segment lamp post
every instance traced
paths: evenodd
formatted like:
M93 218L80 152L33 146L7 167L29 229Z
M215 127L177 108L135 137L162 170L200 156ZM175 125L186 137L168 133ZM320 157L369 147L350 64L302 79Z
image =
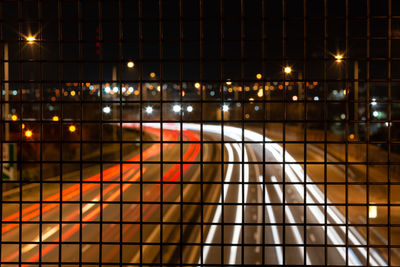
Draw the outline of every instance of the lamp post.
M358 103L359 99L359 73L358 60L354 60L353 66L354 68L354 85L353 83L354 91L354 100L353 107L354 109L353 114L354 112L353 118L355 122L354 125L354 140L358 140L359 136L358 131L358 118L359 113L358 109L359 107ZM339 64L342 63L344 58L342 54L336 54L334 57L336 62Z
M358 98L359 92L358 94L359 88L359 81L358 83L359 77L359 73L358 62L356 59L354 62L354 120L356 121L354 127L354 135L355 140L358 140L359 137L358 132L358 109L358 104L359 96Z
M121 87L119 90L112 95L113 103L114 104L116 104L117 100L118 93L121 94L122 94L122 86L119 85L121 84L118 84L117 66L115 64L112 69L112 79L111 88L113 91L113 88L118 87L116 88ZM129 69L134 69L135 65L134 61L131 60L127 62L126 65ZM117 110L112 110L112 117L114 122L118 120ZM114 127L113 130L113 140L117 140L117 127ZM120 106L120 109L122 109L122 106ZM121 117L120 120L122 119Z
M7 43L3 43L3 48L4 70L4 81L3 79L4 85L4 120L7 121L10 117L10 102L9 104L10 98L10 66L8 61L9 57L8 49L8 45ZM4 128L5 132L4 136L5 140L9 140L10 138L10 124L6 123ZM25 36L25 41L29 44L33 44L37 41L36 40L35 36L27 36L26 38Z
M10 118L10 110L9 99L10 101L9 92L10 87L9 84L9 49L8 44L4 42L3 45L4 76L3 80L4 86L4 121L6 121L4 129L5 131L4 137L4 141L9 142L10 140L10 126L8 122ZM3 171L1 179L5 179L14 180L16 177L16 169L14 163L12 162L16 160L16 153L15 144L11 143L5 143L1 149L3 149L3 159L1 160L9 161L9 163L3 163L2 166ZM33 36L29 36L25 38L28 44L33 44L37 39ZM32 136L32 131L30 130L25 131L25 135L28 139ZM14 122L19 118L15 114L11 118Z
M4 106L4 119L5 121L9 120L10 116L10 111L9 113L10 108L9 101L9 52L8 45L7 43L3 43L3 48L4 70L4 89L5 93L4 98L5 103ZM8 123L6 123L5 126L5 140L8 141L10 136L10 128ZM28 44L33 44L36 40L37 39L33 36L29 36L25 37L25 39Z
M4 86L5 94L4 99L5 103L4 108L4 119L6 122L9 118L9 63L8 61L9 59L8 44L6 43L3 44L4 50L4 55L3 53L4 63ZM5 122L5 141L9 141L10 132L9 131L9 124Z

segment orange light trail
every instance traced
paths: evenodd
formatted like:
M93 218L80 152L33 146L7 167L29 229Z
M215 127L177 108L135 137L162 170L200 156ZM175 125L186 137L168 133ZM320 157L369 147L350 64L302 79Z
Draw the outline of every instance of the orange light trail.
M40 215L40 205L36 204L22 210L22 214L28 214L21 220L26 221ZM163 177L163 181L176 181L180 176L180 164L175 164ZM200 144L191 144L184 156L184 161L194 161L200 150ZM80 193L79 191L81 184L76 184L62 191L63 201L68 200ZM117 164L107 169L103 173L103 180L110 180L114 177L119 176L121 164ZM156 144L143 151L142 161L156 155L160 152L160 144ZM102 207L97 207L84 217L82 221L91 221L100 213L100 209L105 209L109 203L103 203ZM62 235L62 242L67 239L80 229L80 224L75 224L72 228ZM130 165L128 171L124 172L123 177L131 175L140 168L136 165L122 164L123 167L129 167L123 165ZM190 140L195 141L199 140L196 134L190 131L184 131L186 137ZM172 130L163 130L163 136L173 139L177 139L177 132L171 135ZM42 213L50 210L59 205L58 203L52 203L42 207ZM144 219L152 215L157 208L155 205L153 208L144 210ZM119 189L106 199L107 202L115 200L121 194ZM46 254L59 244L51 244L42 250L42 257ZM86 181L100 181L100 173L84 180ZM91 191L96 184L92 183L89 184L82 184L86 186L82 191ZM107 186L101 193L107 193L114 189L118 184ZM55 201L59 199L59 193L45 199L44 201ZM15 228L19 224L13 224L3 228L3 233ZM146 131L159 136L159 130L146 127ZM20 217L18 212L4 219L10 221ZM137 181L140 177L140 173L137 172L134 176L129 179L130 182ZM65 219L70 220L80 214L80 210L76 211ZM136 155L127 161L140 161L140 155ZM38 254L29 259L28 262L33 262L39 259ZM122 192L126 191L132 184L124 184L122 188ZM190 166L190 164L185 164L182 169L184 173ZM168 195L174 187L169 187L166 193ZM166 147L172 146L176 144L167 143ZM10 255L6 258L13 258L18 255ZM146 171L143 167L143 173ZM129 229L125 229L127 232Z

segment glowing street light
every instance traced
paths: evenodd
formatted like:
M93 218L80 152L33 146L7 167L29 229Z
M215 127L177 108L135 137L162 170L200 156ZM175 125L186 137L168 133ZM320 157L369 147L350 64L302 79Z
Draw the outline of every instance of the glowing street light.
M25 137L29 138L32 137L33 134L31 130L26 130L25 133Z
M177 113L181 111L181 106L177 104L173 106L173 111Z
M134 68L135 65L133 61L129 61L127 64L127 67L130 68Z
M370 205L368 208L368 217L372 219L373 219L377 218L378 214L377 206L375 205Z
M74 133L76 130L76 126L74 125L70 125L68 129L70 131L68 132Z
M1 81L9 81L9 55L8 44L7 42L3 42L2 49L3 47L3 51L2 51L4 64L3 66L4 76ZM9 83L5 83L4 86L4 97L3 101L5 101L3 115L5 119L9 118L10 111L9 113L10 106L8 100L9 102ZM33 36L30 35L25 37L25 41L26 40L28 44L33 44L36 40L37 39ZM5 140L9 140L10 132L9 124L6 124L4 128L5 128L5 137L4 135ZM17 91L13 91L13 95L16 95Z
M29 43L27 44L33 44L36 40L37 39L33 36L29 36L25 38L27 39L25 40Z
M199 82L196 82L194 85L196 89L200 89L201 85Z
M192 112L193 111L193 107L192 106L188 106L187 109L188 112Z
M226 84L227 85L229 86L232 85L232 81L229 79L227 79Z
M262 79L262 74L260 73L259 72L256 76L256 77L258 80Z
M109 114L111 112L111 108L108 106L104 107L103 108L103 112L107 114Z
M224 112L228 112L229 110L229 106L225 104L222 106L222 111Z
M339 54L335 55L335 58L336 62L341 63L343 59L343 55Z
M156 73L155 72L151 72L150 75L151 78L155 78L156 77Z
M290 74L292 72L292 68L290 66L286 66L285 68L284 66L284 71L286 74Z
M52 120L55 121L59 121L59 117L56 115L52 117Z
M12 122L13 121L17 121L18 120L18 116L15 114L14 113L11 117Z
M153 108L151 106L147 106L145 109L145 110L147 114L151 114L153 112Z

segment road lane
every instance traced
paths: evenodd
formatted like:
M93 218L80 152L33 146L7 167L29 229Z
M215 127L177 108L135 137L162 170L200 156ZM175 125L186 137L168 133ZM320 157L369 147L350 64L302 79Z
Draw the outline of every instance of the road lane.
M124 172L122 177L123 181L121 189L120 176L120 164L103 171L102 178L103 188L102 193L103 203L100 202L100 190L94 190L95 186L101 183L99 174L86 179L84 184L75 184L65 189L62 193L62 209L63 213L62 224L56 224L50 229L44 229L40 239L38 235L38 224L23 224L24 240L31 243L21 246L21 261L34 262L39 260L38 244L42 242L42 261L56 262L60 260L74 262L79 254L73 249L62 249L62 255L58 255L58 240L57 236L61 237L62 242L79 242L81 233L88 225L99 225L100 216L103 220L103 233L94 231L92 236L85 238L99 242L99 235L103 236L103 243L112 240L117 240L119 245L119 232L116 226L121 219L119 204L121 193L136 195L140 194L134 186L134 182L138 182L140 178L139 166L134 164L123 166ZM40 213L52 222L59 222L59 203L51 203L59 199L59 193L45 198L45 204L36 204L28 205L22 212L22 222L37 221ZM175 164L168 168L164 168L163 181L167 183L164 189L164 196L170 195L180 176L180 164ZM20 213L18 212L7 216L4 220L10 222L7 228L3 228L3 240L12 240L19 241L18 237L19 233L18 224ZM153 178L153 184L144 194L151 192L148 202L160 201L159 171L157 167L149 170L143 167L142 172ZM82 261L99 261L99 246L82 243ZM131 204L124 213L123 220L129 222L138 222L139 214L138 210L139 204ZM18 262L19 250L10 250L13 246L6 246L2 251L2 261L7 262ZM193 162L199 153L199 145L193 144L188 146L183 156L184 162ZM155 157L159 157L159 145L154 145L143 152L143 160L150 160ZM148 204L143 210L142 221L150 220L159 210ZM82 216L78 203L67 202L78 194L80 186L83 191L82 193L88 201L82 205ZM133 229L125 226L123 233L127 236L137 235L138 224L125 224ZM116 252L115 247L110 250L112 255L107 251L103 251L104 256L101 260L107 261L115 257ZM167 144L164 148L170 149L173 155L180 152L178 144ZM170 138L169 132L176 137L170 141L176 140L179 133L175 131L164 131L164 137ZM183 135L188 141L195 135L188 133ZM138 155L128 160L134 162L140 160ZM190 164L185 164L181 171L186 172ZM174 159L166 157L167 162ZM52 238L54 243L47 243ZM108 226L104 222L113 223ZM30 232L27 227L33 228ZM63 229L60 234L59 228Z
M120 165L115 165L92 177L85 179L87 183L75 184L62 190L62 225L59 221L58 202L61 194L46 195L44 203L27 205L20 212L8 214L4 220L9 223L2 228L3 240L29 241L21 247L21 260L28 263L38 261L39 257L38 243L42 243L42 262L73 261L118 263L121 255L123 262L140 263L179 263L191 259L199 264L262 264L262 254L266 264L325 264L324 244L332 244L326 256L329 264L366 265L365 241L355 228L346 229L344 217L333 205L326 211L324 196L320 190L304 172L289 153L284 153L279 145L272 143L262 145L262 141L271 141L254 131L244 130L245 141L258 141L258 145L241 143L243 130L239 128L224 126L224 150L225 158L223 183L221 187L209 185L207 194L211 196L211 203L216 205L198 206L182 214L181 200L197 202L194 198L196 187L192 185L185 187L179 182L181 175L198 176L199 169L192 168L190 164L172 164L163 168L162 184L160 180L160 164L146 165L139 174L139 164L123 165L122 185L120 181ZM183 145L184 151L180 152L180 145L172 143L163 148L168 150L163 161L174 161L181 152L185 162L198 161L200 144ZM204 248L184 246L191 240L198 240L201 229L192 231L190 225L181 224L183 221L198 222L201 207L204 214ZM40 211L47 224L40 236L36 224L23 224L23 239L19 239L19 220L21 213L23 222L38 221ZM18 263L19 259L19 247L9 246L2 250L2 261ZM182 133L186 141L198 142L199 125L185 124ZM203 125L205 136L211 140L221 140L221 126ZM163 125L163 136L175 141L180 134L179 124ZM155 162L159 159L160 146L154 145L143 151L142 159ZM384 266L387 262L374 250L370 248L369 261L370 266ZM119 245L120 241L135 244L145 243L153 245L142 245L140 249ZM211 149L204 154L213 161L221 160ZM147 131L160 135L158 125L147 127ZM81 212L78 198L81 190L87 201L83 203ZM124 204L121 210L118 205L127 195L132 202ZM220 171L221 164L216 164L211 176ZM268 162L277 164L262 165L263 153ZM129 160L135 164L141 156L137 155ZM346 237L354 247L346 248ZM140 179L144 198L140 200ZM58 246L60 238L64 242L61 250ZM102 184L102 196L97 185ZM174 245L162 247L163 242ZM159 206L163 202L175 204ZM146 223L141 230L140 221ZM306 245L319 245L304 248L306 239ZM165 223L162 230L159 222ZM287 164L281 164L284 157Z
M325 243L334 245L328 249L328 264L347 264L357 266L363 265L367 260L366 248L362 244L367 243L354 227L348 229L344 226L336 226L345 224L345 219L335 207L331 205L325 212L324 205L324 195L308 176L304 178L304 170L297 164L285 164L285 179L282 179L283 165L281 163L271 168L267 164L265 172L267 176L265 180L274 186L259 189L270 196L264 198L277 198L277 202L271 199L271 203L283 203L283 193L281 187L275 184L288 184L293 183L295 191L289 198L292 202L303 204L307 209L307 221L304 225L304 211L292 210L294 206L284 205L286 227L290 227L290 231L285 230L285 242L289 243L287 237L291 240L296 240L295 244L299 245L297 249L299 256L294 256L295 251L286 246L287 253L284 264L302 264L306 255L306 264L324 264L324 257L320 250L310 247L304 248L304 231L308 234L307 240L318 243L323 247ZM263 158L263 149L265 149L266 157L278 163L284 160L288 163L296 163L293 158L288 152L283 153L282 149L278 144L268 143L264 147L261 143L258 149L253 149L259 159ZM242 142L242 129L234 127L224 126L225 137ZM374 249L370 249L369 258L369 264L373 266L386 266L386 262ZM230 248L229 263L241 264L241 251L234 248L236 243L230 243L228 240L227 245L232 244ZM247 141L258 141L263 140L269 142L272 141L253 131L245 130L244 134ZM270 216L272 208L267 208L265 221L282 221L281 214L274 211L274 215ZM222 131L216 126L203 125L203 130L212 134L217 134ZM270 231L266 231L266 235L275 236L274 242L278 241L276 228L272 227ZM203 254L199 262L207 263L208 255ZM305 231L303 227L313 224L319 225ZM217 237L218 231L210 231L211 226L207 233ZM346 236L349 240L349 244L355 247L346 247ZM196 130L196 126L187 125L188 129ZM237 201L238 207L243 206L243 202ZM276 255L280 255L280 250L275 250ZM325 236L325 230L329 240L324 240ZM216 258L221 257L216 250ZM327 217L326 222L328 226L325 226L325 213ZM261 175L260 182L265 181ZM208 235L206 241L212 240ZM237 177L243 180L239 173ZM204 246L210 246L209 241ZM307 183L305 190L303 183ZM278 258L277 263L282 263ZM227 149L228 153L233 150ZM240 151L238 155L240 161ZM239 194L243 194L239 189ZM270 256L270 252L265 254Z

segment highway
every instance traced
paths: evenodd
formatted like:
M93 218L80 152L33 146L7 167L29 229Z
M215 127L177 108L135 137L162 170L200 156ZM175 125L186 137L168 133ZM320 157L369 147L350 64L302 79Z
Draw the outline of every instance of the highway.
M73 264L77 262L117 264L121 262L137 265L145 263L196 264L220 265L267 264L325 265L325 260L332 265L366 265L368 257L370 266L383 266L388 265L377 251L371 248L367 254L366 242L355 228L345 226L345 218L334 206L330 206L321 191L308 176L304 177L304 171L289 153L282 151L282 147L256 132L235 127L207 125L185 124L181 132L179 124L164 124L162 135L163 141L175 141L164 144L162 158L160 144L143 145L143 154L136 152L123 163L104 167L102 172L94 172L89 176L62 185L55 183L44 191L41 203L27 202L22 205L16 204L19 197L9 198L10 204L3 204L2 240L3 244L1 258L3 263L17 264L22 261L25 266L34 266L40 259L42 263L59 263ZM159 124L150 124L143 129L157 141L161 138ZM208 180L201 189L201 155L204 163L220 162L203 169L202 176ZM202 131L204 135L203 141L217 142L212 146L204 146L201 151L200 136ZM223 156L224 160L223 170L220 163ZM259 143L242 143L242 141L251 141ZM179 140L189 141L180 145ZM219 146L222 136L225 142ZM263 165L263 158L268 164Z

